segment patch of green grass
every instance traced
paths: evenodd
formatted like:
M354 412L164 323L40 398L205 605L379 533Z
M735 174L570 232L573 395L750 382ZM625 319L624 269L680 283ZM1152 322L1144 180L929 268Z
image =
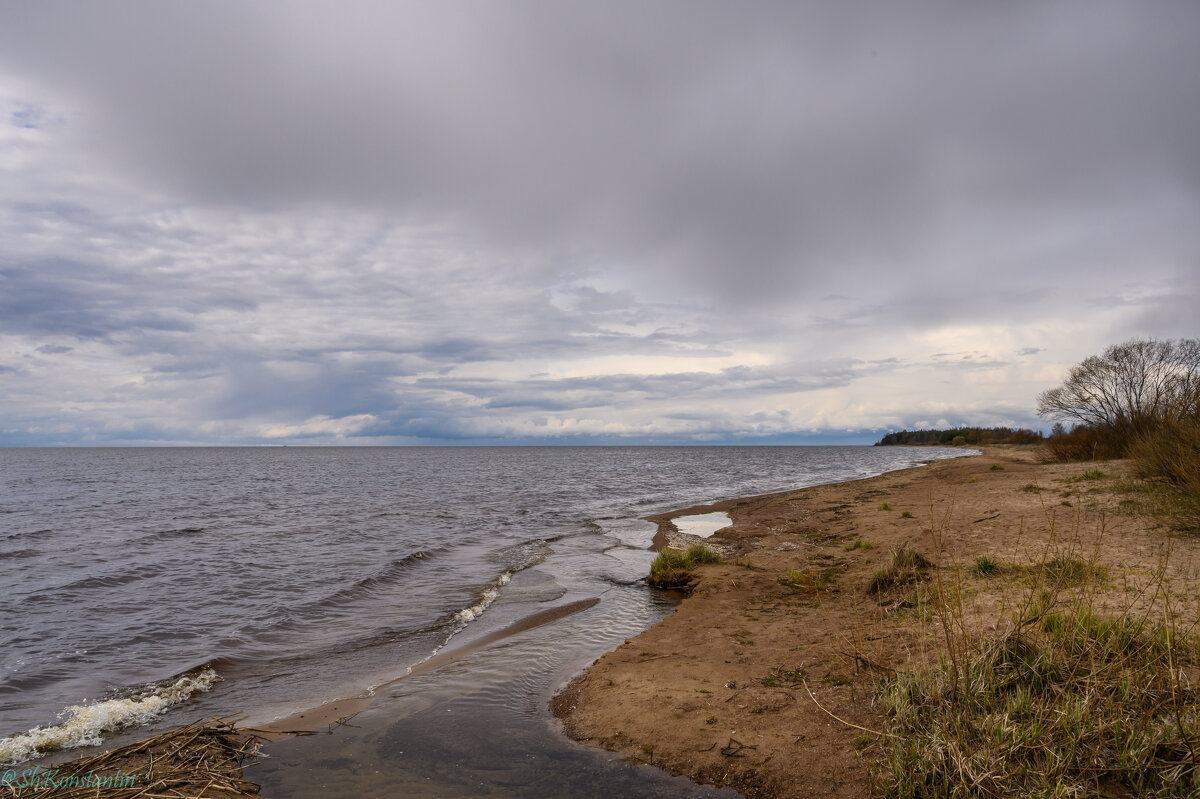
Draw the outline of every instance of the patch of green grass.
M836 569L831 568L808 570L788 569L785 576L778 578L780 584L792 589L794 593L809 595L827 593L831 590Z
M871 541L860 538L844 547L844 551L867 550L874 548L875 544Z
M1108 477L1107 473L1099 469L1090 469L1078 474L1072 475L1062 478L1062 482L1069 483L1075 483L1079 482L1100 480Z
M734 564L738 566L749 569L752 568L751 563L749 556L742 558L735 558Z
M989 556L978 556L971 568L971 572L980 577L993 577L1009 572L1028 575L1033 579L1034 584L1042 588L1065 589L1078 587L1083 585L1103 583L1107 579L1108 571L1106 566L1070 555L1060 554L1036 564L1026 566L1022 565L1004 564Z
M883 502L879 508L883 511L888 511L892 510L891 506L887 502Z
M721 562L720 555L707 547L697 544L683 551L672 548L662 549L651 564L648 584L655 587L665 588L686 585L692 578L691 570L698 565Z
M905 543L893 551L892 560L890 564L875 571L867 587L867 593L875 595L881 594L893 588L906 585L926 579L933 564L910 544Z
M893 554L893 561L892 565L897 568L908 570L918 569L923 570L929 569L933 564L910 544L906 543L896 549Z
M800 687L803 683L806 673L803 668L789 670L781 666L771 670L771 672L760 680L761 684L765 687L782 687L793 688Z
M711 549L703 545L696 544L691 546L686 550L685 555L687 559L695 564L703 564L720 563L721 559L720 555Z
M907 510L900 513L900 518L909 519L914 517L911 512Z
M1064 555L1059 555L1033 567L1034 571L1040 571L1040 576L1044 581L1061 588L1078 586L1086 583L1103 581L1107 575L1107 568L1097 563L1085 561L1077 557Z
M1151 479L1129 479L1110 482L1107 486L1122 498L1117 502L1118 510L1124 514L1134 516L1142 514L1153 515L1167 522L1172 528L1183 529L1200 528L1200 517L1193 513L1187 501L1187 497L1174 486L1164 481Z
M976 559L973 569L974 573L982 577L989 577L999 575L1003 568L999 562L988 556L981 556Z
M935 667L898 673L884 684L879 695L889 720L882 742L884 754L878 769L884 797L1015 797L1132 796L1158 798L1200 796L1200 765L1196 757L1200 731L1200 687L1181 675L1200 665L1200 647L1195 636L1137 617L1100 617L1081 606L1071 611L1051 611L1027 618L1006 635L978 640L955 658L945 658Z
M1042 490L1037 484L1032 482L1023 486L1021 490L1028 493L1038 493Z
M999 464L992 464L990 467L990 471L998 471L1005 470L1003 466Z

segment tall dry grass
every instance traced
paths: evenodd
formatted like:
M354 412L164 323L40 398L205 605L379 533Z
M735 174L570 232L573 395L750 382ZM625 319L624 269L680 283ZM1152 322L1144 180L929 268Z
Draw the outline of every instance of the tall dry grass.
M1002 565L992 560L987 569L959 567L947 542L948 520L930 522L935 560L926 594L944 647L937 664L898 672L879 685L878 700L888 716L877 773L879 793L888 797L1074 797L1093 796L1200 797L1200 649L1195 614L1183 611L1188 603L1173 595L1167 570L1170 548L1134 591L1117 591L1099 555L1104 522L1095 536L1083 536L1079 514L1063 536L1048 511L1049 536L1032 563ZM963 598L971 580L1008 581L999 625L983 634L968 616Z
M1143 477L1164 482L1170 487L1171 503L1169 510L1184 527L1200 528L1200 413L1193 413L1165 420L1155 429L1135 437L1129 451Z

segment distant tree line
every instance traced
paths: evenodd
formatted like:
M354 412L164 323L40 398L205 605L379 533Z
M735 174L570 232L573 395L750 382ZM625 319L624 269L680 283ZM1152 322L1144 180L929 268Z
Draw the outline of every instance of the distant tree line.
M905 445L923 445L938 444L947 445L1008 444L1029 444L1038 443L1043 440L1042 433L1033 430L1004 427L981 428L977 427L960 427L951 429L905 430L884 435L874 446Z

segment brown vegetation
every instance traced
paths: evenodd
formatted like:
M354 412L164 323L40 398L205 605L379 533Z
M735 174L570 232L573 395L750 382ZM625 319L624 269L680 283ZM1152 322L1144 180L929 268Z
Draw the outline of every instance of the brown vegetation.
M1062 386L1043 392L1038 399L1038 415L1098 431L1124 452L1136 437L1155 430L1166 420L1200 413L1200 340L1190 339L1160 341L1135 339L1108 348L1102 356L1092 356L1072 368Z
M1039 396L1038 414L1060 420L1048 442L1050 457L1056 461L1093 460L1130 456L1137 462L1140 475L1166 484L1174 507L1168 510L1179 526L1200 527L1200 340L1185 339L1176 341L1134 340L1108 348L1102 357L1091 357L1072 368L1064 384ZM1078 423L1068 432L1061 423L1065 419Z
M1161 481L1168 489L1169 512L1185 527L1200 528L1200 413L1166 420L1156 428L1136 436L1129 450L1141 475L1152 480Z
M1108 431L1099 428L1079 425L1068 431L1064 430L1053 433L1046 442L1050 460L1059 462L1080 461L1100 461L1120 457L1122 446Z

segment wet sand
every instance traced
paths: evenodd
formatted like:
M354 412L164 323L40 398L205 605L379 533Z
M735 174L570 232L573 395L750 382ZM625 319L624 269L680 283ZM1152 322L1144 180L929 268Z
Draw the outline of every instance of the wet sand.
M600 601L597 597L568 603L527 616L512 624L458 646L449 647L408 669L402 674L377 686L368 694L338 699L279 719L253 726L256 732L271 740L287 736L297 731L307 732L326 728L344 721L371 707L375 694L385 692L403 680L431 672L494 644L521 633L559 620L592 607Z
M979 456L945 461L864 480L704 505L649 518L660 525L655 545L697 543L670 523L676 515L725 511L735 522L702 542L724 552L724 564L699 567L690 594L672 615L599 660L555 698L553 706L571 737L706 783L733 787L751 797L827 795L868 797L878 732L885 723L871 701L878 678L897 669L934 661L941 650L941 629L931 617L906 608L898 595L872 596L865 590L874 570L889 562L893 548L908 542L937 563L940 576L955 579L966 622L978 631L1005 624L1020 583L972 576L969 567L980 554L1017 565L1035 563L1049 551L1067 550L1109 566L1112 595L1103 601L1118 610L1132 585L1146 580L1163 559L1170 535L1149 516L1129 512L1128 495L1118 490L1126 465L1102 463L1103 479L1079 479L1097 464L1041 464L1038 449L989 447ZM1200 559L1200 545L1193 539L1175 538L1168 573L1176 582L1194 581ZM873 548L849 548L861 538Z

